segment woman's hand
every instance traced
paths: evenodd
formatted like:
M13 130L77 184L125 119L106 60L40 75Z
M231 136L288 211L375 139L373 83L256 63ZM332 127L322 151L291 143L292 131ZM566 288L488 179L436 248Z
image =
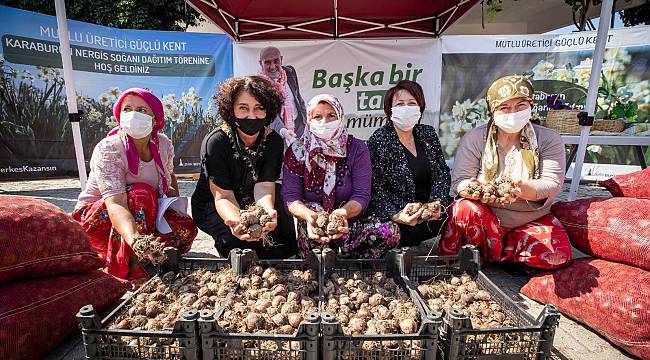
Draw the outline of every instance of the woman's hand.
M135 240L139 234L136 229L136 231L135 232L126 236L123 235L122 238L123 241L132 248L135 242Z
M243 232L244 230L244 226L237 220L233 220L229 219L224 221L225 225L227 225L230 229L232 234L239 239L243 241L247 241L251 242L260 240L258 239L260 238L253 239L250 235Z
M127 193L111 196L106 198L105 201L106 208L113 227L121 235L123 240L131 247L133 247L136 237L139 235L136 222L128 206L128 202Z
M470 191L469 187L473 187L478 186L479 189L481 185L477 178L472 177L469 182L465 187L465 188L460 191L459 194L461 197L472 200L479 200L481 197L481 192L479 191Z
M266 208L265 210L267 214L271 217L271 221L267 222L264 226L262 230L263 233L268 233L274 230L277 226L278 225L277 220L277 211L274 209L270 208Z
M337 229L338 233L334 235L330 235L329 237L329 241L337 240L345 235L349 232L349 227L347 219L347 212L345 209L341 208L339 209L333 210L331 214L338 214L342 217L343 221L343 225L341 226Z
M181 194L179 194L179 190L178 181L176 176L173 172L170 174L171 182L169 185L168 190L166 194L169 197L177 197Z
M317 242L323 244L327 244L330 239L326 236L321 236L316 233L315 229L318 227L316 221L318 217L317 213L309 209L309 213L305 214L304 219L306 223L307 229L307 235L309 239Z
M294 131L286 129L287 128L284 128L280 129L280 134L282 138L283 138L286 145L289 146L296 140L297 136Z
M409 208L410 202L401 211L394 215L393 214L392 220L398 223L410 226L414 226L418 224L418 221L421 216L424 209L422 207L417 211L411 215L408 214L407 209Z
M422 215L420 219L418 219L418 224L425 222L439 220L442 214L443 209L443 205L438 201L434 201L432 202L423 204L422 209L423 210ZM438 210L434 212L431 211L435 206ZM425 215L424 211L429 212Z
M480 201L485 204L492 204L496 202L497 202L498 199L495 194L491 194L487 193L481 196Z
M505 196L500 198L499 201L502 205L507 205L512 203L516 201L517 199L522 197L522 186L524 186L524 184L521 180L519 181L514 183L515 187L511 190L511 192Z
M181 194L179 194L179 190L177 188L169 187L167 193L165 194L169 197L177 197Z

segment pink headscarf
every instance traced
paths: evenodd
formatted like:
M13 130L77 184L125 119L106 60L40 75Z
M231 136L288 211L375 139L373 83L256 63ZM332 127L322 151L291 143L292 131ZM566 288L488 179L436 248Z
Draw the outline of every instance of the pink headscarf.
M280 67L280 78L276 80L270 77L263 67L259 75L270 81L279 90L283 97L284 101L282 108L282 121L286 129L291 131L295 131L295 127L293 110L289 104L290 100L290 96L287 92L287 76L286 72L284 68Z
M126 96L131 95L136 95L140 97L147 103L154 113L154 124L152 132L150 136L150 148L155 162L158 167L162 185L163 193L167 193L168 187L166 176L166 171L163 165L158 149L159 141L158 136L158 132L164 128L164 110L161 102L150 90L142 88L130 88L121 94L114 106L113 111L119 126L112 129L107 136L113 135L119 132L120 126L121 105ZM138 175L139 157L134 141L130 136L126 135L126 140L124 143L129 169L132 174Z

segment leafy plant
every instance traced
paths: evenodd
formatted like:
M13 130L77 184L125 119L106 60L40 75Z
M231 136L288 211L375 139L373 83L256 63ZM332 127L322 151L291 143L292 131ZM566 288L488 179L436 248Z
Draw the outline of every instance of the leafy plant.
M650 1L646 0L644 3L636 7L631 8L620 11L620 16L623 23L626 27L633 26L641 24L650 25Z
M612 164L635 165L639 165L638 155L636 147L632 146L593 145L589 145L586 152L590 163L599 164ZM650 150L644 150L644 157L647 158L650 156Z
M502 0L487 0L481 3L484 7L484 10L488 20L488 22L492 22L495 20L497 13L503 10L502 4Z
M487 104L485 98L480 98L474 101L467 99L462 102L456 101L452 108L451 113L445 113L441 114L440 123L440 141L445 153L449 158L453 158L456 150L463 135L470 130L488 122L488 115Z
M598 92L604 99L604 103L597 103L598 110L596 114L596 118L609 119L624 119L628 122L634 122L637 118L638 104L633 101L626 101L615 94L618 92L614 81L609 81L604 72L601 72L601 85L598 90Z

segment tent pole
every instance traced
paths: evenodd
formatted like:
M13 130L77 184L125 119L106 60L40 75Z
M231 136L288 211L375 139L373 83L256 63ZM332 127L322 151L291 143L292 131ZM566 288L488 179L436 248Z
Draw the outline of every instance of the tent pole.
M594 119L598 90L603 59L608 36L607 35L609 27L609 20L611 17L614 0L604 0L601 5L600 19L598 29L596 43L593 55L593 59L586 102L586 110L589 118ZM591 124L582 124L579 143L577 152L576 163L574 169L570 188L569 199L571 201L576 199L580 181L582 169L590 132Z
M442 77L442 39L438 37L433 39L434 43L434 50L432 62L433 64L433 89L434 93L433 100L434 100L431 108L434 113L433 125L437 134L440 135L440 121L441 99Z
M65 0L55 0L55 5L60 46L60 51L62 60L68 110L68 114L72 128L75 151L81 189L84 190L86 186L87 178L79 121L81 116L78 111L75 86L73 76L73 71L71 57L71 52L67 22L65 4Z
M338 38L339 34L338 33L338 4L337 0L334 0L334 27L335 25L334 33L334 37L335 39Z

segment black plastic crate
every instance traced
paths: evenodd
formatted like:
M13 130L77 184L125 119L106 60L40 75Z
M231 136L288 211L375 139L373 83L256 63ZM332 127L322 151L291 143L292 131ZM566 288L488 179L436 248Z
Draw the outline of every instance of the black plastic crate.
M376 272L381 272L394 279L399 286L408 293L417 308L420 315L420 325L416 334L364 335L345 334L335 315L324 311L321 316L322 342L322 352L324 360L337 359L435 359L437 350L438 330L442 323L442 318L427 313L417 292L402 275L402 270L405 265L403 251L399 249L391 250L385 260L353 259L346 259L337 257L328 249L323 251L323 278L333 272L341 276L350 277L356 272L360 272L365 275ZM364 344L374 344L372 348L364 347Z
M151 331L111 329L107 329L106 324L110 324L111 318L100 321L91 304L81 308L77 316L82 328L82 335L87 359L185 359L190 360L199 359L198 335L196 331L196 320L199 314L195 310L184 313L182 319L176 321L174 331ZM156 344L152 345L153 340Z
M316 312L305 317L300 325L296 334L233 333L222 330L217 322L225 310L224 305L233 294L238 290L236 287L216 312L202 311L198 322L203 360L222 359L287 359L318 360L319 353L320 313ZM238 275L243 274L252 266L259 265L264 268L273 267L281 271L301 270L312 269L315 273L319 282L319 294L322 295L321 256L320 250L314 250L307 259L264 260L258 259L254 251L234 249L230 257L237 253L239 261ZM319 300L319 309L322 302Z
M492 282L485 274L480 271L479 252L470 245L462 248L458 256L419 256L405 259L405 273L409 279L417 283L433 279L445 280L455 275L459 276L465 273L473 277L480 289L489 292L493 301L497 303L505 313L516 325L515 327L482 329L473 329L470 319L460 311L455 309L443 314L444 322L440 329L439 359L550 359L555 330L559 322L560 314L554 305L546 305L541 314L535 319L522 309ZM439 315L428 308L427 302L423 299L423 305L429 314Z
M158 277L169 271L186 274L201 268L211 271L232 267L229 259L191 258L179 257L176 250L166 249L167 260L161 265L161 271L154 277L148 281L121 303L102 320L90 304L81 308L77 315L81 328L87 359L99 360L110 359L179 359L196 360L201 359L197 320L200 316L197 310L186 311L181 319L177 320L173 330L143 330L107 329L113 322L130 307L132 301Z

